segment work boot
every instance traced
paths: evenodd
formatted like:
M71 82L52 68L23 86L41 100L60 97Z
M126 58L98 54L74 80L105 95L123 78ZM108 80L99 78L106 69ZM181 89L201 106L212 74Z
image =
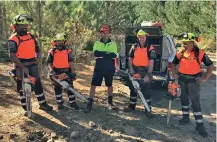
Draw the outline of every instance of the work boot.
M58 110L63 110L64 108L63 104L58 104Z
M84 112L86 113L90 113L92 109L93 101L93 99L92 98L88 98L89 101Z
M28 115L27 111L24 110L23 115L27 117Z
M188 117L183 117L183 118L179 120L179 124L182 125L184 125L189 124L190 120L190 118Z
M76 102L71 103L69 104L71 108L74 108L75 110L79 110L79 107Z
M108 102L107 106L108 104L108 109L110 109L110 110L114 108L113 100L113 96L108 96Z
M46 111L50 111L53 110L53 107L48 105L47 103L43 103L42 105L41 103L39 109Z
M200 133L198 134L205 138L208 137L208 134L205 129L204 126L198 126L197 125L196 130Z
M136 105L134 104L130 104L122 110L125 112L131 112L135 110Z

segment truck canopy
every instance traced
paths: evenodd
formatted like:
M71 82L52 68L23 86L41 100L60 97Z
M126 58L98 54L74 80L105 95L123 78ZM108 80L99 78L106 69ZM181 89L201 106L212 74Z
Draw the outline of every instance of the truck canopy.
M149 43L153 45L155 49L157 57L156 61L155 59L154 71L160 71L160 65L162 53L162 44L163 38L162 27L160 26L130 26L125 28L125 54L127 58L128 56L128 54L133 44L138 42L137 40L136 33L141 29L148 33L147 39Z

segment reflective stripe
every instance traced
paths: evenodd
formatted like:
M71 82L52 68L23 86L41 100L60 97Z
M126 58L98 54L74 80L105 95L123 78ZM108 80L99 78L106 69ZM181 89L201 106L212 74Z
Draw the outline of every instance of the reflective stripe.
M189 112L184 112L183 110L183 114L189 114Z
M61 103L63 101L61 100L55 100L59 103Z
M20 105L25 106L26 106L26 103L23 103Z
M60 95L56 95L56 97L62 97L62 94L58 94Z
M75 95L70 95L69 98L75 98Z
M194 115L202 115L202 112L193 112Z
M182 108L187 109L190 107L188 106L182 106Z
M43 100L42 101L38 101L39 103L40 104L41 104L47 101Z
M132 99L137 99L137 97L129 97Z
M203 123L203 119L199 119L194 121L198 122L196 123Z
M94 57L94 59L97 59L102 58L104 57Z
M129 102L132 104L136 104L136 102Z
M74 99L73 101L69 101L69 103L72 103L76 101Z
M43 97L45 95L41 94L38 94L37 97Z
M151 99L146 99L145 98L146 102L151 102Z
M25 99L25 96L21 96L20 99Z

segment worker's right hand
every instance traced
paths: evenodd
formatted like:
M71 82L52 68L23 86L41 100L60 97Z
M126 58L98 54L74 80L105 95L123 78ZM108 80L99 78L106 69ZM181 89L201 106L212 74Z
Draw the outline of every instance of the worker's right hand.
M130 69L130 74L133 75L134 74L134 70L132 69Z
M51 77L55 77L56 73L53 71L49 71L49 76Z
M52 76L55 77L56 75L56 74L53 70L52 72Z
M29 71L27 67L23 67L22 70L26 75L29 75Z
M178 74L174 74L174 79L177 80L179 79L179 75Z
M196 83L201 84L201 83L205 83L208 79L207 79L204 77L198 77L194 80L196 80Z
M143 78L144 82L144 83L148 83L150 81L150 77L148 76L146 76Z

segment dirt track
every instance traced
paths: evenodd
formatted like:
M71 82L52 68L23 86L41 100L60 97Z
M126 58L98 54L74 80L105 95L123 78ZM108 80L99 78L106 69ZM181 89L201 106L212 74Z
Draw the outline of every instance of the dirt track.
M23 116L19 100L19 96L15 91L15 87L9 79L7 71L8 66L1 63L0 66L0 81L1 79L0 90L0 141L10 142L9 141L21 142L28 141L47 141L47 139L51 139L51 135L54 137L53 140L61 142L70 141L70 135L73 131L77 131L78 135L74 138L71 139L71 142L106 142L119 141L123 142L127 141L134 142L147 141L156 142L160 141L167 142L171 141L180 142L209 142L216 141L216 71L214 71L212 76L209 81L202 86L201 97L201 103L203 110L205 125L209 134L209 138L205 139L198 135L194 126L194 119L192 113L191 114L192 123L186 126L178 126L178 120L181 115L181 109L180 100L173 101L172 108L172 114L170 124L166 126L166 117L168 102L169 101L163 97L167 90L159 87L159 84L153 84L152 87L153 112L155 116L153 119L148 119L144 114L140 99L136 111L132 113L115 112L105 108L107 99L106 88L104 85L97 89L93 111L91 114L85 114L83 110L85 106L83 102L78 101L81 108L81 111L75 111L67 108L60 112L56 111L56 102L54 97L53 90L45 74L43 74L43 82L45 94L49 104L50 104L54 107L54 111L47 113L38 109L38 104L34 95L33 106L34 119L29 119ZM88 94L91 80L93 67L78 65L78 78L75 82L75 86L82 94ZM123 85L119 81L115 81L114 90L114 97L115 105L122 109L126 106L129 100L129 91L127 87ZM95 128L91 128L88 123L91 121L95 122L96 126ZM215 56L212 56L214 61ZM56 137L52 135L56 134Z

